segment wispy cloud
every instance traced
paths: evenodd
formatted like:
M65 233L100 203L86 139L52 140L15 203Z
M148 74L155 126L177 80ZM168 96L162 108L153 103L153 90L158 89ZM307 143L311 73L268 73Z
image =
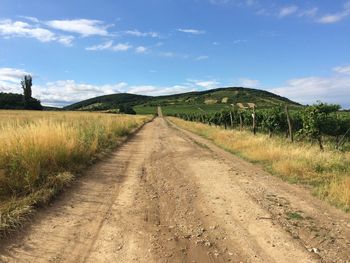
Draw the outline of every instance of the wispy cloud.
M193 87L182 85L165 86L165 87L160 86L148 85L141 85L137 86L131 86L127 88L127 93L146 95L155 96L166 95L182 93L192 91L194 91Z
M209 0L210 3L216 5L221 4L225 4L230 2L230 0Z
M350 66L341 66L333 68L333 71L337 72L335 73L344 74L350 74Z
M349 16L350 16L350 2L348 2L343 6L343 10L339 12L331 14L327 14L321 17L316 21L323 24L330 24L338 22Z
M159 56L164 57L169 57L167 58L175 57L175 53L173 52L159 52Z
M234 44L239 44L248 42L248 40L244 39L236 39L238 40L234 40L233 43Z
M199 80L195 81L191 81L190 79L190 82L196 86L201 87L199 88L210 89L218 88L220 86L220 82L217 82L219 81L212 79L214 80L197 81Z
M184 29L180 28L176 30L183 33L185 33L195 35L199 35L204 34L207 32L203 30L202 30L187 28Z
M259 15L270 16L274 16L279 18L283 18L291 16L302 18L311 18L315 22L325 24L329 24L336 23L350 16L350 1L348 0L344 3L342 8L337 12L325 14L321 9L320 6L307 7L300 5L298 6L294 4L286 5L285 6L276 4L268 3L263 1L255 0L208 0L211 4L218 5L222 5L233 4L237 7L243 7L250 8L255 14Z
M87 47L85 49L89 51L95 51L108 50L112 51L117 52L127 51L132 48L132 47L133 46L128 43L122 43L114 44L112 40L110 41L104 42L104 43Z
M298 7L294 5L290 5L292 6L288 6L282 7L279 11L278 16L282 18L288 16L289 16L297 12L298 11Z
M72 46L73 42L74 39L76 39L72 36L61 36L56 40L60 43L66 46Z
M250 7L258 4L260 2L257 0L209 0L210 3L214 5L222 5L232 3L238 6L246 6Z
M0 21L0 34L6 38L20 37L27 38L33 38L38 40L42 42L49 42L56 41L67 46L71 45L74 38L73 36L66 36L58 35L51 31L47 29L37 26L30 25L29 23L21 21L13 21L9 19Z
M112 25L107 25L103 22L99 20L81 19L74 19L72 20L55 20L47 21L46 24L50 27L59 30L67 32L80 34L81 36L85 37L97 35L100 36L106 36L110 33L108 33L107 28L111 26Z
M315 17L319 11L319 8L318 7L315 7L305 10L300 11L298 15L300 17Z
M139 46L135 48L135 52L141 54L145 54L149 52L149 49L147 47L141 46Z
M38 18L30 16L17 16L19 17L30 21L36 23L40 23L40 20Z
M244 78L240 78L238 82L238 85L243 87L252 88L256 88L260 86L260 81L254 79Z
M209 59L209 56L205 55L201 55L203 56L199 56L195 58L196 61L200 61Z
M125 33L125 34L137 37L146 37L159 38L160 36L161 35L157 32L152 32L154 31L148 32L142 32L138 30L128 30L123 32Z

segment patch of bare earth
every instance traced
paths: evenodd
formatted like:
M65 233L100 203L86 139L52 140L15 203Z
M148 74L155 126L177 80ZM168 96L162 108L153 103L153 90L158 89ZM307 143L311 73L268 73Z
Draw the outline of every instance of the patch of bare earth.
M258 167L248 163L220 149L202 138L174 127L162 118L158 118L142 128L132 139L117 150L109 159L94 166L70 189L63 194L49 207L41 209L34 217L33 221L12 237L0 242L0 262L322 262L346 262L349 257L349 216L312 197L307 190L286 183L264 172Z

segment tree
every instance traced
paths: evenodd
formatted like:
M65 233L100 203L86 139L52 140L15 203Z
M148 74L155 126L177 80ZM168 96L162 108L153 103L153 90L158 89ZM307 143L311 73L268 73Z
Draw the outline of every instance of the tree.
M119 106L119 112L121 113L135 115L136 113L133 108L129 105L125 105L123 104Z
M22 81L21 82L22 87L23 91L24 101L24 106L27 110L30 106L32 97L32 88L31 90L32 84L32 79L31 75L25 75Z

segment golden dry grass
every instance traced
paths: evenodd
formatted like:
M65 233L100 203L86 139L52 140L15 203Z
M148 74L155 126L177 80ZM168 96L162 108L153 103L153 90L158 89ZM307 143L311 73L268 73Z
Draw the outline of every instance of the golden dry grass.
M100 153L114 147L127 135L151 118L150 116L111 115L98 113L68 112L43 112L21 111L0 111L0 231L16 225L19 221L15 218L21 218L21 211L26 214L30 206L42 201L46 201L73 179L73 175L80 171Z
M260 134L254 136L248 131L225 130L221 128L211 126L199 123L189 122L175 118L170 118L176 125L205 137L211 140L218 145L243 157L251 161L257 161L261 163L270 171L289 181L311 185L318 196L347 211L350 211L350 153L345 153L329 150L321 152L317 145L312 145L308 143L289 143L283 138L276 137L271 139L266 135Z

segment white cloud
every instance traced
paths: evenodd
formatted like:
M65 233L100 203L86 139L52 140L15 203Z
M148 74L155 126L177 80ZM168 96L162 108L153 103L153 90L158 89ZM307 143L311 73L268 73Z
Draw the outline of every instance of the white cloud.
M293 5L289 6L283 7L279 10L279 12L278 16L282 18L293 14L296 12L297 12L298 8L297 6Z
M246 0L245 3L247 6L253 6L258 4L258 1L256 0Z
M54 106L63 106L94 97L99 96L124 92L136 94L149 95L155 96L162 95L167 95L206 89L216 88L221 84L215 80L208 80L204 81L196 80L191 80L187 83L178 85L163 86L147 85L130 85L125 82L120 82L113 84L97 85L85 83L79 83L73 80L61 80L57 81L49 82L41 85L33 84L33 96L41 100L43 105ZM0 68L0 92L6 92L21 93L20 80L25 74L29 74L25 70L10 68Z
M68 46L72 45L72 42L74 38L73 36L66 36L58 35L47 29L36 26L34 26L22 21L13 21L9 19L0 21L0 34L6 38L19 37L29 38L33 38L38 40L42 42L49 42L56 41L64 45Z
M21 69L7 68L0 68L0 81L15 82L15 83L18 82L18 84L20 80L24 75L31 74Z
M194 82L195 85L205 89L211 89L218 88L220 84L221 83L215 80L209 80L207 81L198 81Z
M164 57L169 57L167 58L174 57L175 57L175 54L172 52L161 52L160 51L159 56Z
M115 45L114 46L113 41L108 41L101 44L88 47L85 48L86 50L91 51L110 50L116 52L127 51L133 47L127 43L119 43Z
M350 2L348 2L343 6L343 10L337 13L332 14L328 14L321 17L316 21L323 24L330 24L338 22L342 20L350 15Z
M150 31L152 32L141 32L138 30L127 30L129 31L125 31L125 34L137 37L146 37L159 38L160 36L160 34L156 32Z
M184 59L188 59L191 57L187 54L181 54L169 51L162 51L155 54L159 55L158 56L166 58L177 58Z
M333 68L333 72L334 71L341 74L350 74L350 66L341 66Z
M119 43L117 44L113 46L112 45L112 50L115 51L126 51L132 48L132 45L130 45L127 43Z
M113 45L113 41L108 41L106 42L105 42L101 44L91 46L84 48L87 50L92 51L105 50L110 49Z
M186 86L182 85L177 85L166 87L161 87L149 85L142 85L138 86L133 86L129 87L127 91L128 93L144 95L155 96L167 95L183 93L187 92L194 91L193 87Z
M6 37L19 37L34 38L42 42L48 42L56 40L55 34L48 30L43 28L35 27L32 26L25 22L19 21L14 21L7 19L8 20L4 20L0 21L0 34Z
M138 46L137 48L136 46L135 52L141 54L145 54L149 52L148 48L143 46Z
M200 61L209 59L209 56L205 55L201 55L203 56L199 56L195 58L196 61Z
M25 16L20 16L18 17L23 18L32 22L36 23L40 23L39 19L35 18L37 17Z
M287 81L286 85L284 86L271 89L270 91L280 95L304 104L310 104L314 103L318 100L325 102L332 103L340 104L344 107L350 107L350 76L333 76L331 77L309 77L294 79Z
M206 31L195 29L186 28L188 29L183 29L179 28L181 29L177 29L177 31L184 33L190 34L197 35L205 34L206 32Z
M210 3L215 4L225 4L231 1L229 0L209 0Z
M233 43L234 44L236 44L245 43L249 41L245 39L236 39L238 40L234 40Z
M85 37L96 35L103 36L107 36L108 34L107 28L112 25L105 25L103 21L98 20L80 19L77 19L73 20L55 20L47 21L46 23L49 27L60 30L68 32L75 33L79 34Z
M328 24L339 22L341 20L348 15L344 13L339 13L337 14L332 14L323 16L319 19L318 20L319 23Z
M62 44L66 46L72 46L72 41L73 43L74 37L72 36L61 36L57 38L57 41Z
M55 106L61 106L70 104L79 101L98 96L106 95L111 94L118 93L128 85L123 82L118 83L114 84L100 85L95 85L82 83L78 83L73 80L59 80L61 81L49 82L44 85L33 85L33 96L41 100L44 105Z
M245 87L250 88L254 88L259 87L260 83L258 80L251 79L247 78L240 78L239 81L239 85Z
M307 10L301 11L298 15L301 17L315 17L317 14L319 10L317 7L312 8Z
M22 92L20 82L24 75L31 74L22 69L8 68L0 68L0 92L11 93L20 93Z
M55 106L64 106L83 100L99 96L124 92L135 94L155 96L163 95L167 95L192 91L196 90L191 86L181 85L165 86L143 85L129 85L123 81L115 84L97 85L82 83L78 83L73 80L62 80L60 81L50 82L43 85L33 85L33 95L37 98L41 100L44 105Z

